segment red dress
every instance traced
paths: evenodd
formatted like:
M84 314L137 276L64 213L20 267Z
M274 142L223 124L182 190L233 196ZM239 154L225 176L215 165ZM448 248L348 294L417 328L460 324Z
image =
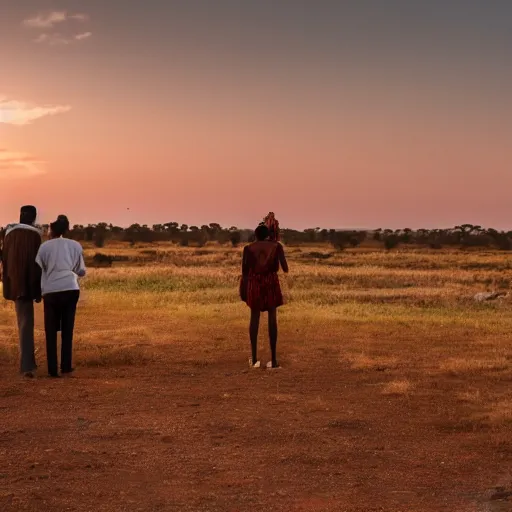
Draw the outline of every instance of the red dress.
M269 241L259 241L246 246L244 250L242 268L242 277L240 285L240 295L242 299L251 309L255 309L261 311L266 311L277 308L284 304L279 279L277 273L279 269L280 261L284 261L284 253L282 245L280 243Z

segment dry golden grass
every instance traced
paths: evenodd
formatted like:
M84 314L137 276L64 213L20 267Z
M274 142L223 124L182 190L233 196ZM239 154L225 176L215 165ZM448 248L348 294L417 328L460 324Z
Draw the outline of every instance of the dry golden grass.
M292 273L281 278L287 305L282 314L281 330L300 328L304 333L317 329L331 329L334 340L347 322L367 331L427 334L437 332L446 337L446 351L438 366L443 371L454 373L478 371L505 371L509 369L510 348L493 341L493 351L502 346L501 353L484 354L484 347L477 347L476 356L449 354L449 334L467 330L500 337L512 330L512 318L509 301L476 304L472 299L474 293L499 286L507 288L512 278L512 259L508 254L490 251L480 252L402 250L390 253L374 250L349 250L339 253L325 246L287 248ZM115 348L118 343L129 344L135 352L144 351L136 343L158 344L162 336L160 323L169 323L173 333L187 332L192 321L200 331L206 322L210 333L227 322L235 330L245 329L247 311L239 301L237 290L242 249L209 245L203 248L183 248L170 244L142 244L134 247L117 243L102 249L86 246L85 253L89 264L96 252L130 258L125 262L115 262L111 268L90 268L88 276L84 279L77 326L77 355L86 354L89 358L96 349L102 362L110 351L114 361L120 360ZM385 354L366 353L360 343L354 343L350 363L355 370L396 369L401 358L399 345ZM0 329L0 360L12 360L16 352L16 335L11 304L1 303L0 314L4 328ZM323 253L329 258L319 258Z

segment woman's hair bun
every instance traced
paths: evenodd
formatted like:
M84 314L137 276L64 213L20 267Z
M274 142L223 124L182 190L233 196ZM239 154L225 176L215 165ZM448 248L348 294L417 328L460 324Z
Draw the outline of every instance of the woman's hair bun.
M50 225L51 231L57 236L61 236L65 234L69 229L69 221L66 215L59 215L56 220L52 223Z

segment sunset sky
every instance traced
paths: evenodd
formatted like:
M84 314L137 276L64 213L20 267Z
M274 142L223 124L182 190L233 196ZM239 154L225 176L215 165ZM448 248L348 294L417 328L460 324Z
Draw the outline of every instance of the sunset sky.
M463 221L512 230L512 0L0 0L0 225L17 220L20 204L33 203L40 209L40 222L46 222L65 212L73 223L111 222L122 225L176 221L190 224L217 223L252 228L271 209L284 227L307 228L450 227Z

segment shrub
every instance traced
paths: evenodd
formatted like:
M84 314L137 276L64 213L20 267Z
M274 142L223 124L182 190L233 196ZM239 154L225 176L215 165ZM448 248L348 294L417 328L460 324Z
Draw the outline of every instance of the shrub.
M94 238L94 243L95 247L99 248L103 248L105 246L106 236L105 232L99 230Z
M114 257L100 253L96 253L93 258L93 262L97 265L101 265L112 266L113 260L114 262Z
M94 237L95 229L93 226L87 226L85 229L85 237L86 241L92 242Z
M384 245L387 251L397 247L399 245L400 241L399 237L396 235L392 234L385 237L384 241Z
M340 251L344 250L347 244L349 238L345 232L339 231L331 231L330 234L330 242L334 248Z
M240 244L241 240L241 235L240 231L236 230L238 231L232 231L230 234L230 241L233 247L237 247Z
M512 243L511 239L506 236L502 236L504 237L500 237L497 241L497 245L500 250L508 251L512 249Z
M494 230L489 230L489 235L493 240L498 249L501 250L508 251L512 249L512 242L507 233L501 232L501 233Z

